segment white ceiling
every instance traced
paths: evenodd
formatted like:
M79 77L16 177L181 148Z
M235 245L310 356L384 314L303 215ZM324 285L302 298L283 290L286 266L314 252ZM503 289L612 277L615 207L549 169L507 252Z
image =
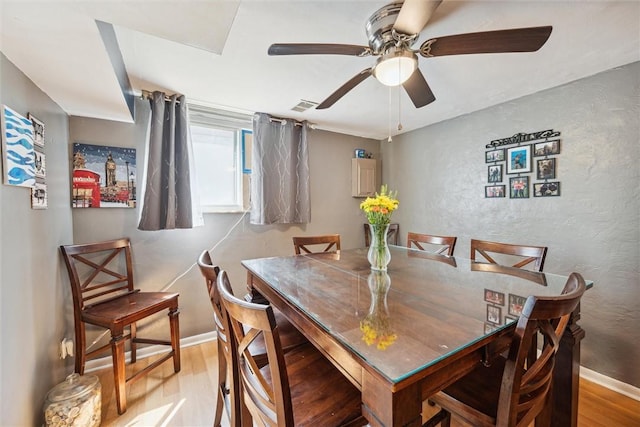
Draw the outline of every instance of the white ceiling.
M318 128L378 139L398 134L398 121L405 132L640 60L640 1L472 1L444 0L424 29L416 45L429 38L460 33L546 25L554 26L549 40L538 52L420 58L420 67L436 97L435 102L417 110L402 89L385 87L370 77L327 110L290 111L301 100L322 101L351 77L374 64L376 58L321 55L269 57L266 50L271 43L338 43L366 45L365 22L372 13L389 1L291 0L287 1L191 0L138 1L122 0L0 0L0 51L69 114L130 122L131 116L95 21L99 20L113 24L128 76L134 91L159 89L183 94L196 103L251 113L257 111L313 122Z

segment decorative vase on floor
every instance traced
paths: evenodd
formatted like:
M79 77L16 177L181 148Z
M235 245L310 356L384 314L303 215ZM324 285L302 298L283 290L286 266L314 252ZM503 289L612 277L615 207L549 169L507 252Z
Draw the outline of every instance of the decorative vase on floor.
M371 241L367 257L372 270L386 271L391 258L391 255L388 246L387 239L387 235L389 227L389 224L379 225L381 224L369 224L370 229Z

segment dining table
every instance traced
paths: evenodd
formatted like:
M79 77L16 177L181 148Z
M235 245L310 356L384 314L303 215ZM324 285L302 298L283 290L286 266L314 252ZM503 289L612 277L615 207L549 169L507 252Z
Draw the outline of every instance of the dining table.
M367 258L368 247L332 252L242 260L247 272L248 298L255 302L268 302L284 314L362 393L362 412L371 426L421 426L424 401L482 364L486 365L507 349L525 300L529 295L556 296L561 294L568 276L532 271L435 254L398 246L390 246L391 260L386 271L372 270ZM577 418L580 342L585 333L578 324L579 305L563 336L556 358L551 405L553 426L577 426ZM587 288L594 285L587 280Z

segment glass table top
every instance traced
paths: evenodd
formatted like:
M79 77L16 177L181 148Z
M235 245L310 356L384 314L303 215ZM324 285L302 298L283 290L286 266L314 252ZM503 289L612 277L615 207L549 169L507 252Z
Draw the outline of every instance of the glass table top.
M386 273L372 271L367 260L367 248L344 250L338 252L246 260L241 262L245 267L306 314L331 335L391 381L398 382L462 349L515 323L528 295L547 296L560 296L568 277L490 264L478 263L463 258L442 256L402 247L391 246L391 260Z

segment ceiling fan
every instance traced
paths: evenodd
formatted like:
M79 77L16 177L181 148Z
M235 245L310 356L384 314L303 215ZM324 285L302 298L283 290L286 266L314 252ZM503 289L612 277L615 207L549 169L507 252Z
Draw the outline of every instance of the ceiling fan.
M552 27L548 26L511 29L460 34L428 39L414 50L412 46L442 0L407 0L389 4L374 12L366 23L366 30L369 46L341 44L276 43L269 47L268 54L273 56L282 55L323 54L349 55L362 57L371 56L378 57L375 65L362 71L350 79L316 107L316 109L325 109L331 106L351 90L370 76L374 76L378 81L388 86L403 86L416 108L422 107L434 101L435 97L418 66L418 53L425 58L449 55L488 53L529 52L537 51L544 45L551 33Z

